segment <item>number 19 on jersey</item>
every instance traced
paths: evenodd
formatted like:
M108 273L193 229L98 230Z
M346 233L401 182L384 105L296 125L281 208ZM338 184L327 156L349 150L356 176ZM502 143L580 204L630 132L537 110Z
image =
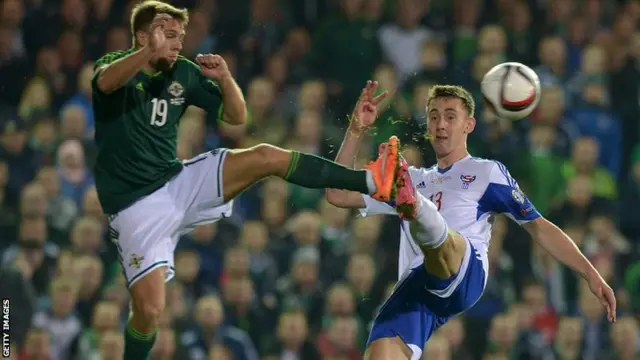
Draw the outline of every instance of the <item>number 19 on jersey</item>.
M151 101L152 103L152 112L150 122L150 125L160 127L166 124L167 118L168 104L166 100L164 99L153 98Z

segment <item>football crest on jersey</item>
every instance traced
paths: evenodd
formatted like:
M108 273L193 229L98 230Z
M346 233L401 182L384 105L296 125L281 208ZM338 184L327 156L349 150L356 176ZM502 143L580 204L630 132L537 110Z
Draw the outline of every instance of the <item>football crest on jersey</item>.
M514 188L511 194L514 200L518 203L522 205L524 205L526 198L523 192L520 190L516 188Z
M169 94L173 96L174 98L169 101L173 105L181 105L183 104L185 100L182 96L184 93L184 88L179 82L175 81L174 81L169 85L168 90Z
M476 180L476 176L474 175L466 175L462 174L460 175L460 179L462 182L462 189L466 189L465 190L469 188L470 184Z

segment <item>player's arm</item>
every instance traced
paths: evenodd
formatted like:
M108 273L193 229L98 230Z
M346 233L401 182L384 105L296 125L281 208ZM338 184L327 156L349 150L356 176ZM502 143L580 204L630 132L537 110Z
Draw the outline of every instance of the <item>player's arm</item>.
M587 280L592 291L599 299L608 312L609 320L615 321L616 302L613 292L590 262L581 252L570 237L566 235L563 231L543 217L520 189L515 181L502 164L496 164L489 177L490 181L486 191L479 203L478 211L483 212L488 211L504 214L513 220L517 222L529 232L533 239L537 242L556 259L578 273Z
M117 90L123 86L139 72L146 63L148 63L153 55L153 51L149 47L145 46L134 52L111 63L108 63L108 57L102 61L100 61L96 64L95 75L95 85L101 93L109 94Z
M365 129L351 122L346 132L345 137L335 160L338 163L346 166L352 168L354 167L361 140ZM363 208L366 206L364 198L360 193L346 190L332 189L327 189L326 194L328 202L335 206L343 208Z
M186 60L190 67L190 71L194 72L195 83L190 84L188 99L189 104L199 107L209 112L213 112L218 114L218 120L233 125L240 125L246 123L246 106L244 97L241 90L233 78L221 56L212 54L201 55L200 53L196 58L196 63Z
M335 160L338 163L353 168L355 164L360 143L366 129L374 123L377 116L377 105L385 99L388 94L386 91L377 96L374 96L378 86L377 82L369 81L362 91L354 110L343 142ZM357 192L335 189L326 189L327 200L334 206L345 208L364 208L369 206L365 200L365 196Z
M246 106L243 94L233 77L229 74L218 81L221 88L223 108L221 120L232 125L240 125L246 123Z
M591 263L582 253L571 238L558 227L543 217L538 218L523 225L533 238L537 242L556 259L578 273L588 282L590 289L598 298L607 311L609 320L615 323L616 317L616 300L613 291Z
M230 75L220 79L216 82L204 76L200 71L195 64L191 63L191 65L197 73L198 80L196 86L190 89L188 97L189 104L196 106L208 112L218 113L217 120L233 125L240 125L245 123L246 119L246 108L244 98L242 93L235 81Z
M538 218L522 225L527 230L534 240L538 243L555 258L563 263L576 272L580 274L584 279L588 279L593 276L599 276L598 272L585 256L582 253L570 237L555 225L543 217Z
M112 55L108 55L99 60L96 64L94 78L95 87L101 92L107 94L111 93L121 88L130 80L151 60L155 50L160 48L165 45L164 28L166 22L172 20L171 16L164 14L157 14L153 20L149 28L149 33L148 42L138 50L121 58L114 59Z

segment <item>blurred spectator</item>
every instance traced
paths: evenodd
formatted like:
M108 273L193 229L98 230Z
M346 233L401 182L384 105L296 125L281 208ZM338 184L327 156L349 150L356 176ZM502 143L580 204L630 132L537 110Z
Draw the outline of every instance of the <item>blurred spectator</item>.
M78 207L80 207L84 194L93 184L93 177L86 165L84 151L79 141L75 140L68 140L59 146L58 155L58 163L59 175L61 183L61 191L62 195L74 201Z
M246 333L241 330L223 323L224 317L223 308L220 299L214 295L207 295L198 299L195 309L194 316L195 323L191 330L187 331L181 335L181 344L188 348L189 358L194 360L204 358L208 350L218 344L222 344L228 348L234 358L248 360L258 360L257 350Z
M100 341L100 345L99 355L94 358L97 360L122 360L123 356L124 348L124 339L122 335L116 331L108 331L101 336Z
M381 27L379 31L379 36L384 57L393 64L396 72L401 80L416 72L420 69L420 56L422 44L430 35L426 27L420 24L420 20L424 15L426 8L422 3L412 0L401 0L396 3L396 18L395 23Z
M15 322L11 324L12 337L11 340L20 347L25 343L28 330L31 324L32 316L36 306L37 294L35 289L32 284L32 280L35 269L26 252L20 251L11 262L5 262L0 269L0 290L2 290L2 294L10 294L11 306L11 319Z
M342 0L342 13L324 21L315 32L312 50L312 63L317 75L327 79L328 93L337 103L336 110L338 114L346 113L352 102L357 98L362 84L369 78L380 58L380 48L376 33L377 29L375 21L363 18L363 0Z
M426 346L422 359L433 359L444 360L453 359L452 354L452 347L448 341L443 337L436 335L430 339Z
M632 359L637 358L640 352L640 346L639 342L640 336L638 325L635 319L628 317L624 317L611 326L610 337L613 347L612 354L608 355L613 359L620 360Z
M34 359L51 360L52 358L50 347L50 339L49 334L46 330L34 327L28 331L25 344L17 359L20 360L29 360Z
M169 328L160 328L157 333L157 338L153 348L150 354L151 359L156 360L172 360L176 354L176 335L173 329Z
M82 332L78 340L78 347L76 359L100 359L101 345L105 337L112 332L120 330L119 315L119 307L114 303L106 301L102 301L95 304L91 320L91 326Z
M6 201L11 207L17 204L17 196L20 192L21 187L32 180L35 176L38 165L35 152L27 145L27 141L26 124L23 119L10 113L0 114L0 120L2 120L2 131L0 139L0 157L8 166L8 170L9 176L7 184Z
M74 310L77 299L77 287L71 278L65 277L57 277L51 282L50 297L50 305L44 310L37 312L34 316L33 321L33 325L39 328L48 330L51 341L51 357L55 360L70 359L74 357L75 353L75 348L77 339L83 329L83 325L79 318L74 314Z
M587 137L581 137L575 141L572 152L572 161L564 164L562 171L565 181L569 182L575 175L581 175L589 177L592 182L592 190L594 195L609 199L615 198L617 194L616 182L609 171L601 167L597 164L599 146L595 139Z
M583 329L579 318L563 317L559 323L558 334L555 340L554 347L554 352L557 358L578 359L583 358L582 353L583 353L582 349L583 337Z
M620 217L620 231L637 244L640 240L640 223L634 219L633 215L634 211L633 211L636 201L640 201L640 144L634 148L632 158L631 173L621 192L619 213Z
M279 359L284 358L291 358L315 360L321 359L320 355L312 343L308 339L309 331L305 313L299 310L292 309L282 312L279 318L277 328L277 339L272 348L265 351L266 355Z

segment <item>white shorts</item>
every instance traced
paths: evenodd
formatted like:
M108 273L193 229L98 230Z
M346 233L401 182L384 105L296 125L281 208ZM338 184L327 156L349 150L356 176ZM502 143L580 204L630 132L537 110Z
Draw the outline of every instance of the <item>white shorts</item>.
M116 214L109 216L109 225L110 237L117 247L124 274L129 287L156 268L166 267L165 280L170 280L174 275L174 252L180 237L198 225L209 223L231 216L233 201L224 203L222 185L222 165L228 149L216 149L184 162L184 167L182 171L162 187Z

